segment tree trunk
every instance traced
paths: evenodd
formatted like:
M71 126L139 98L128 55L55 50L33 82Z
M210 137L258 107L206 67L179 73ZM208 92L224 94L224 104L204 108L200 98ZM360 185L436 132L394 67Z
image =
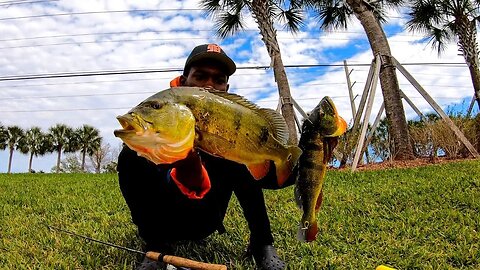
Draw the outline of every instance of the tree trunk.
M474 89L475 99L476 99L479 110L480 110L480 71L478 67L478 65L472 65L468 64L469 69L472 80L473 85Z
M370 8L363 0L346 0L352 9L355 15L362 25L367 35L374 56L379 54L382 60L382 64L379 75L385 106L386 117L390 124L389 132L393 138L396 151L393 158L397 160L409 160L414 158L413 149L410 142L408 127L402 102L395 68L392 62L392 57L388 41L382 28L379 22Z
M32 171L32 163L34 154L32 153L30 153L29 163L28 172L31 173Z
M475 21L470 21L466 15L464 15L459 17L455 19L457 26L458 32L457 34L459 39L458 42L459 50L462 54L469 68L470 73L474 90L475 97L480 110L480 74L478 62L478 48L476 40L476 26Z
M101 163L98 163L95 170L97 172L95 173L100 173L101 171Z
M86 149L84 148L82 152L82 157L81 170L84 171L85 171L85 163Z
M58 146L57 148L57 152L58 152L57 158L56 173L59 173L60 171L60 162L61 158L62 146Z
M11 166L13 157L14 149L15 148L11 147L9 149L9 158L8 169L7 173L11 174L9 173L11 173Z
M293 104L291 100L291 96L289 84L281 56L280 50L272 20L268 12L269 1L261 0L253 0L251 7L253 16L256 21L262 36L262 40L266 46L267 50L272 62L275 80L277 83L280 101L282 105L281 108L282 113L288 127L289 135L289 144L298 144L297 132L295 120L295 114Z
M475 21L469 21L468 17L466 15L456 18L459 51L463 54L465 61L468 66L474 90L474 95L479 109L480 111L480 73L478 59L479 54L476 39L476 25ZM480 148L480 136L477 136L476 142L478 151ZM478 125L477 128L480 128Z

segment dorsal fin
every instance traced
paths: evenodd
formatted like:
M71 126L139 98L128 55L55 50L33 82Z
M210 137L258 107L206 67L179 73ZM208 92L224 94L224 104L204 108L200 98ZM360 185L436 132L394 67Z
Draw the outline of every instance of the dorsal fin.
M222 97L232 101L256 112L262 116L266 118L272 129L274 138L275 138L282 144L287 144L288 139L289 137L288 128L284 119L283 116L274 110L266 108L262 108L241 96L237 94L222 92L211 92L214 94Z
M270 124L274 131L274 137L282 144L287 144L289 138L289 134L287 125L283 116L276 111L271 109L266 108L262 108L258 111L268 119Z
M251 109L257 111L261 108L259 106L244 98L244 97L237 94L230 93L217 91L215 92L211 92L211 93L222 97L232 101L241 105L249 109Z

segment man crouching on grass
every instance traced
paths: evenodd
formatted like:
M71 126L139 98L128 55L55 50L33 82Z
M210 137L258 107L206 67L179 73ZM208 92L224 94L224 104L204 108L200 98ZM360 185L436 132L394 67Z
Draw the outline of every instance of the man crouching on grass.
M266 209L262 188L277 188L275 170L271 170L263 180L256 181L244 165L209 155L203 152L192 151L187 158L168 166L158 166L144 158L139 156L125 145L119 156L117 169L121 191L131 212L132 219L138 229L139 234L145 243L146 251L156 251L171 255L171 244L181 240L200 240L217 231L221 233L225 232L223 221L233 191L241 206L250 231L250 241L246 254L253 256L258 269L278 270L285 268L285 264L277 255ZM228 79L236 70L236 65L217 44L204 44L194 48L186 61L182 75L172 80L171 87L182 86L206 87L219 91L228 92ZM162 269L163 265L145 258L137 269ZM294 172L283 187L293 184Z

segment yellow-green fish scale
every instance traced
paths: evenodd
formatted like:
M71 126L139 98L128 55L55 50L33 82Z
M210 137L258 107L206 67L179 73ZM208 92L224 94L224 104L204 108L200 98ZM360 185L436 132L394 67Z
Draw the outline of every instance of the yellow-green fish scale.
M196 143L200 148L212 154L224 157L228 159L240 159L246 163L253 163L260 162L264 160L273 160L280 163L279 157L286 157L285 146L279 143L273 136L273 130L266 127L271 126L265 118L256 111L245 107L237 103L208 92L198 94L198 90L186 88L171 90L173 101L184 104L190 108L196 120L196 132L198 132ZM189 93L191 91L196 94Z

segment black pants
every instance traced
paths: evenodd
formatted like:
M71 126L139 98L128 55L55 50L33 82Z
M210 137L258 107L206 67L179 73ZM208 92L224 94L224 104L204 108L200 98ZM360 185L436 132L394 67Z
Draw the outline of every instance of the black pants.
M196 240L204 238L223 227L222 223L233 191L240 203L250 231L250 242L255 245L272 244L273 240L264 200L262 188L262 183L268 183L268 179L274 177L274 168L264 180L258 182L252 178L245 166L226 160L202 154L202 159L209 175L212 186L211 190L201 200L189 199L180 192L175 183L169 181L167 176L168 170L161 166L157 166L138 155L133 151L125 147L119 155L118 166L118 172L120 188L131 213L133 222L137 225L139 233L146 243L149 250L161 249L164 243L181 240Z

